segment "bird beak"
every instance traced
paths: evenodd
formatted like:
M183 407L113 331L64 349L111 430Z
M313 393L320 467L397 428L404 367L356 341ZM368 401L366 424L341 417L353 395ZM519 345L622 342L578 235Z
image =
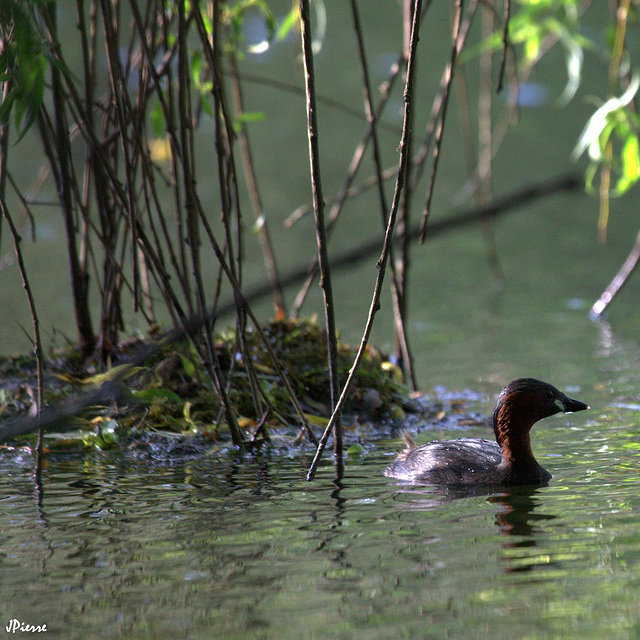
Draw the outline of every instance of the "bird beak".
M584 410L590 409L589 405L577 400L566 397L565 396L564 400L556 399L555 403L559 410L565 413L571 413L579 411Z

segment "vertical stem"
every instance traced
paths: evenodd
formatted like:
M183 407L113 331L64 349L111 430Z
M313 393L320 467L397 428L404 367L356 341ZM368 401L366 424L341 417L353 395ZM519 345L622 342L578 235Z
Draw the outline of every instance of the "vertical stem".
M509 50L509 28L511 12L511 0L505 0L504 9L504 13L503 44L501 63L499 72L497 89L497 93L501 93L503 89L505 76L508 50Z
M245 179L255 216L258 236L262 250L266 270L272 289L272 301L277 317L283 317L285 313L284 295L280 284L275 256L271 243L266 219L258 186L251 149L247 132L243 125L238 135ZM235 109L238 115L242 115L244 108L236 55L232 52L229 56L229 62L231 73L231 86Z
M613 4L617 7L615 19L616 23L616 28L611 57L608 76L609 96L614 96L620 73L620 66L625 46L625 35L631 0L622 0ZM598 222L598 239L601 245L606 242L610 205L611 174L613 154L613 145L609 139L604 150L604 159L601 164L599 192L600 204L600 212Z
M192 124L188 64L187 35L187 23L184 3L178 4L178 85L181 156L186 200L188 233L192 262L193 275L196 288L197 303L200 317L206 318L206 302L200 255L200 237L199 226L200 210L195 185L195 156ZM207 356L204 360L205 366L218 392L221 396L226 417L233 442L239 449L244 450L244 441L225 389L213 343L211 332L211 322L204 322L203 335ZM225 145L220 131L221 116L216 117L216 134L219 138L218 151L218 162L221 167L226 161ZM197 15L201 11L197 5L192 9ZM227 248L231 257L232 249L230 242ZM238 317L244 316L244 311L238 310ZM234 265L230 259L232 271Z
M409 291L410 253L410 227L411 199L413 186L409 179L412 171L411 162L406 167L405 183L402 190L402 199L398 210L397 233L399 240L399 256L395 261L396 287L393 297L394 313L396 317L406 318L408 311L408 302L405 294ZM403 44L404 64L407 65L410 53L410 42L415 6L415 0L403 0ZM411 158L412 152L413 137L411 134L406 141L408 154ZM402 357L401 345L397 344L396 350L401 356L401 365L404 372L407 365ZM408 122L409 131L413 132L413 122ZM411 111L409 117L413 116Z
M20 245L21 238L13 222L6 204L5 193L7 171L9 124L2 124L0 128L0 221L3 217L7 222L14 244L14 249L17 259L24 289L26 294L33 323L35 345L34 349L37 371L37 404L38 414L42 410L43 402L43 384L44 368L42 354L42 344L39 325L39 321L34 298L26 270ZM41 427L38 434L36 461L36 476L40 475L42 468L43 436L43 428ZM9 90L9 83L7 82L4 88L4 100Z
M461 21L463 10L463 0L455 0L454 6L453 43L451 50L451 54L450 61L445 72L446 78L445 92L443 97L442 110L438 127L436 129L436 134L433 155L433 163L426 203L422 214L421 231L421 237L420 241L424 242L427 222L430 211L435 182L440 156L441 144L445 126L450 93L450 88L454 73L458 55L461 49L464 38L460 37L461 33Z
M359 348L337 404L326 428L321 438L315 455L307 474L307 480L313 480L321 456L327 441L330 432L339 416L339 412L344 403L369 340L375 315L380 307L380 297L390 250L395 229L395 225L403 188L405 184L407 167L409 160L409 148L408 141L411 134L409 124L412 120L413 96L415 71L414 64L419 38L419 29L422 0L416 0L411 31L410 50L408 60L404 96L405 105L404 110L402 138L399 146L400 154L395 189L384 240L382 251L377 263L378 271L367 322Z
M482 206L491 200L492 196L492 102L493 54L489 51L480 53L479 66L478 131L478 180L477 203ZM495 287L500 291L504 288L504 277L498 256L493 229L493 221L487 220L482 223L482 229L489 266L493 275ZM481 15L481 27L482 41L486 41L493 34L495 27L495 15L489 11L484 11ZM504 38L507 38L508 22L504 28ZM503 75L503 69L500 70L500 79Z
M356 0L351 0L352 14L357 41L363 78L365 112L367 118L372 146L372 151L377 179L378 195L381 207L383 230L387 224L387 201L384 188L382 162L377 130L377 117L373 106L371 85L369 77L368 68L358 9ZM413 389L417 390L418 385L409 344L405 321L404 306L400 304L401 298L399 291L400 287L392 249L390 254L391 286L392 297L394 308L394 319L397 341L403 369L409 380ZM408 56L409 31L406 44L406 52Z
M9 123L7 122L0 125L0 196L3 208L4 209L5 196L7 179L7 174L9 142ZM4 85L2 93L2 104L5 100L10 91L11 85L8 80ZM0 215L0 244L1 246L2 232L2 215Z
M103 210L107 215L103 217L103 246L105 254L103 285L104 289L102 305L99 346L104 354L111 344L117 343L118 329L121 323L120 294L122 283L122 276L118 273L116 255L119 242L124 243L125 232L121 226L125 218L125 210L131 237L131 258L134 313L139 309L139 268L137 248L136 192L135 179L137 160L135 125L137 120L128 95L126 76L121 59L120 35L121 29L121 20L118 5L106 0L101 0L103 19L104 40L107 51L107 59L112 100L124 164L126 203L122 203L124 211L115 215L111 207Z
M62 208L65 227L76 323L79 340L79 350L87 356L95 347L95 336L93 332L88 296L89 282L88 274L82 268L78 256L73 206L73 195L71 169L71 154L69 132L65 115L65 100L59 67L52 63L51 68L51 81L55 122L54 127L56 156L58 164L58 172L53 174L58 176L57 189ZM58 54L56 3L45 3L40 10L50 32L50 41L55 44L54 53ZM51 161L56 162L52 156ZM43 133L43 139L47 134Z
M349 165L346 178L340 190L334 198L327 225L327 234L330 235L338 220L349 194L350 189L362 162L366 148L372 138L373 123L369 123L365 135L356 148ZM400 72L405 57L400 56L398 60L392 67L388 78L380 87L380 100L376 111L373 117L373 122L378 122L391 95L391 89ZM310 288L317 275L317 255L312 261L308 270L309 275L295 298L290 315L297 318ZM387 178L383 170L377 179L379 190L384 193L383 181ZM383 216L384 220L384 227L386 227L386 214L387 208L385 203ZM394 281L396 278L395 269L393 273Z
M320 285L323 290L325 311L332 404L334 418L334 447L336 464L340 473L342 462L342 422L340 412L337 406L340 389L337 342L333 297L324 218L324 204L321 185L320 160L315 90L315 80L309 10L309 0L300 0L299 4L307 102L307 115L312 188L320 275Z

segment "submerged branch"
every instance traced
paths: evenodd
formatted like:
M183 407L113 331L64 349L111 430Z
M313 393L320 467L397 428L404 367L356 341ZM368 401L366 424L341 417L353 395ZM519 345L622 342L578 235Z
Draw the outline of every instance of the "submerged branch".
M434 239L437 235L509 213L544 197L576 190L582 186L581 178L574 173L525 187L486 206L459 214L440 221L431 221L426 240ZM86 408L114 397L118 401L123 391L112 381L96 391L71 397L50 408L46 408L37 418L18 416L0 422L0 443L10 438L34 432L41 428L45 431L58 427ZM218 306L216 310L205 317L195 317L183 322L182 328L173 329L155 341L141 346L123 363L133 367L139 366L157 354L168 345L196 332L205 324L236 311L237 304L234 300ZM380 251L380 240L376 239L363 244L331 261L332 271L348 268ZM272 288L266 283L256 287L242 295L237 288L236 293L244 307L270 295ZM303 267L284 276L279 283L283 289L300 283L308 276L307 268ZM315 441L314 437L299 405L296 409L311 439ZM420 229L417 225L411 231L411 238L415 240L420 237ZM254 315L251 322L258 323ZM263 343L268 346L268 340Z
M42 433L56 429L63 431L68 430L71 419L78 415L84 410L92 406L116 402L120 401L129 395L125 387L119 381L125 376L119 376L119 380L105 383L99 388L90 392L76 394L70 397L42 410L35 418L21 416L17 416L4 420L0 425L0 443L10 438L26 435L38 431Z

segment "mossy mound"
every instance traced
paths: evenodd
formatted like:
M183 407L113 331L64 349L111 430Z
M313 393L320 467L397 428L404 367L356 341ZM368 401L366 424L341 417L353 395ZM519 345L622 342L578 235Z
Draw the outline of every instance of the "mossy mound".
M284 375L310 423L322 427L331 415L330 385L327 360L326 334L313 322L276 321L263 327L263 333L280 366L276 367L261 337L256 330L248 330L240 341L234 331L218 336L215 345L215 357L229 403L240 427L253 437L260 424L266 429L300 427L300 421L283 380ZM227 427L222 397L213 388L210 377L197 352L190 343L181 343L164 352L155 365L136 372L131 384L135 397L149 403L147 420L166 429L218 434ZM351 423L386 421L403 418L406 411L412 408L407 388L402 384L399 369L387 361L377 350L369 348L363 358L345 409L346 420ZM339 344L339 367L341 382L345 381L355 358L355 350L344 344Z
M115 445L134 434L197 435L208 441L227 439L230 415L235 419L244 439L249 443L269 439L271 434L286 434L288 441L295 442L305 437L301 420L283 380L285 376L309 424L320 434L329 419L331 405L326 333L313 321L287 321L272 322L261 329L265 340L254 330L246 330L241 337L231 330L216 336L212 362L207 362L193 342L183 339L170 344L158 351L142 365L118 364L103 372L90 376L73 376L66 372L53 374L57 383L48 385L47 401L54 401L82 390L99 388L105 382L116 379L123 390L116 400L86 409L66 426L81 436L85 444L104 448ZM362 360L344 411L345 430L370 431L373 438L377 436L376 428L381 425L399 424L409 412L418 412L422 407L409 399L409 391L402 383L400 371L375 348L368 348ZM340 342L339 347L339 367L341 383L345 381L355 359L356 350ZM124 359L142 343L134 340L123 346L120 356ZM225 392L218 394L211 373ZM275 363L265 344L266 339L279 365ZM69 434L63 434L56 442L66 442ZM56 365L64 370L64 361L59 358ZM24 409L28 403L21 400L19 408Z

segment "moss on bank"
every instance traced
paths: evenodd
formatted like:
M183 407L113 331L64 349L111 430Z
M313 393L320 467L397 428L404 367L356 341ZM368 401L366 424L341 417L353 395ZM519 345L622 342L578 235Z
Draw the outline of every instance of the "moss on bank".
M105 371L91 375L71 375L72 358L58 356L48 368L45 402L53 403L82 390L99 387L104 382L117 377L123 381L125 393L112 403L88 408L67 423L61 433L51 435L47 440L60 446L82 440L85 445L106 448L123 442L135 435L160 433L175 436L199 436L208 441L227 440L228 432L222 397L216 392L198 351L190 340L185 339L166 346L141 366L116 364ZM285 386L262 340L255 331L247 330L240 340L233 330L216 336L215 351L219 373L231 407L247 443L261 442L276 434L293 444L306 437ZM330 388L326 355L326 334L314 321L276 321L263 327L263 331L312 428L321 433L331 413ZM346 431L379 435L379 427L400 424L409 412L422 412L423 407L410 399L408 389L403 385L399 369L374 348L368 348L359 368L344 413ZM0 363L4 378L14 382L4 388L0 412L7 415L33 408L35 400L32 383L28 379L34 368L29 359L7 359ZM345 380L355 357L355 348L339 343L339 365L341 380ZM123 359L141 344L138 340L123 346L119 354Z

